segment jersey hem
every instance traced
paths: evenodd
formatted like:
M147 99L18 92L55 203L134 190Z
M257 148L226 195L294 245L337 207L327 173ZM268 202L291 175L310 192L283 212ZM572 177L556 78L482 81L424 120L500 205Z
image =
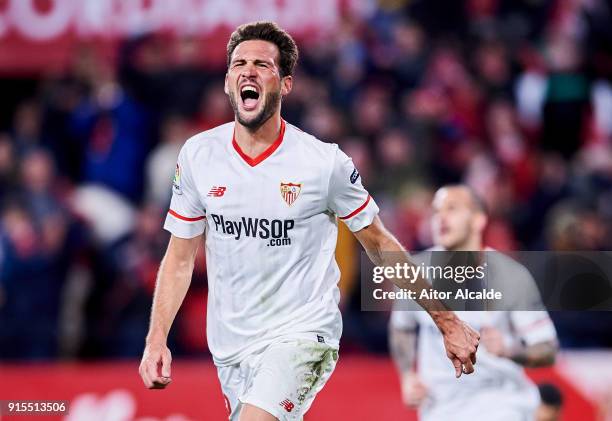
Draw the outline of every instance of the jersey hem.
M293 340L297 339L310 341L314 343L319 343L316 332L309 332L307 333L284 335L267 340L263 340L255 343L249 346L244 350L233 357L225 359L216 358L213 353L213 361L216 367L226 367L238 364L250 355L273 344L283 342L289 340ZM326 338L324 344L334 349L339 350L339 340L333 340Z

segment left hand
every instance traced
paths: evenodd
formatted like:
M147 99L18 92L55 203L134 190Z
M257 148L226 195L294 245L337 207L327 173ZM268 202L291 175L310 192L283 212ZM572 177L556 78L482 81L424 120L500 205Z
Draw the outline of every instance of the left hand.
M473 373L474 369L473 365L476 364L476 352L479 344L480 334L472 328L466 323L456 317L452 320L447 322L441 329L447 356L452 362L456 372L456 377L459 378L462 373L469 374Z
M507 349L505 345L503 336L501 332L497 329L493 327L483 327L481 330L481 339L483 344L488 352L496 356L501 357L507 357L508 355Z

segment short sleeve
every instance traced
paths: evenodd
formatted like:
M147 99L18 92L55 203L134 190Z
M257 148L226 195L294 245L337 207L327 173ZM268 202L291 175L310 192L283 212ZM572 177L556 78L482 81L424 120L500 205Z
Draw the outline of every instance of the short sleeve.
M514 305L516 309L526 309L530 310L541 311L547 315L544 304L542 302L540 292L534 279L530 272L523 265L519 274L515 278L515 282L521 291L521 297L516 298Z
M205 229L205 224L206 214L193 179L185 145L179 155L172 186L172 196L169 210L165 221L164 228L175 236L182 238L193 238L203 233Z
M510 316L513 327L523 342L528 346L543 342L552 341L556 341L557 337L554 325L546 311L513 311Z
M378 213L379 209L376 204L362 184L360 174L349 157L339 149L337 149L335 155L332 173L329 184L328 201L328 208L342 220L353 233L366 227L371 224L374 218Z

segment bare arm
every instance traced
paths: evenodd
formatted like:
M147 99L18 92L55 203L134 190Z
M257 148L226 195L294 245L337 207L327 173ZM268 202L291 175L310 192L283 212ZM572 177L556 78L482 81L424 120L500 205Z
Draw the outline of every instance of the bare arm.
M479 340L479 334L458 318L454 312L448 310L440 300L429 299L416 301L429 314L443 335L447 355L454 365L457 378L464 372L468 375L474 371L473 366L476 360L476 352ZM377 215L371 225L360 230L355 235L372 261L379 266L393 266L406 263L413 265L415 264L409 259L405 250L398 241L383 225L380 219ZM413 282L406 279L392 278L392 282L400 288L415 291L418 298L420 291L432 287L425 279L420 278Z
M553 365L555 361L558 348L556 341L548 341L526 346L521 346L509 351L508 358L523 366L535 368L536 367L543 367Z
M420 379L415 369L415 365L417 356L417 336L416 331L400 329L390 326L389 331L389 343L392 356L400 376L400 381L403 403L412 408L416 408L422 404L428 394L427 387Z
M170 375L171 354L166 344L169 331L171 326L190 285L197 249L202 239L201 235L191 239L183 239L172 235L158 272L151 313L149 330L146 340L146 344L139 370L145 386L149 388L163 388L171 382ZM161 364L161 373L157 370Z
M416 346L417 336L416 332L412 330L406 330L400 329L390 326L389 331L389 344L392 357L398 371L402 376L415 370L414 369L417 352Z
M493 327L484 327L481 332L482 343L489 352L497 356L507 358L525 367L542 367L554 364L558 348L558 344L556 340L548 340L528 345L520 343L514 346L508 347L505 343L502 333L497 329Z

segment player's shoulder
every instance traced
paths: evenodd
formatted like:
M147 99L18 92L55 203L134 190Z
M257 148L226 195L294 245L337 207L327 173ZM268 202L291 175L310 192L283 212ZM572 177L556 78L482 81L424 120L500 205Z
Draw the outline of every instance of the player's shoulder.
M193 151L203 149L209 149L217 147L222 147L229 137L233 136L234 126L234 122L232 121L202 132L197 133L188 139L183 146L183 149L187 151Z
M513 285L519 287L520 284L523 287L534 283L533 277L528 269L522 263L506 253L490 248L485 249L487 256L487 261L491 268L490 268L499 278L512 280Z
M485 250L488 262L506 270L517 271L522 271L527 269L524 266L512 257L505 253L489 247L488 246Z
M315 136L304 131L291 123L286 122L286 133L291 135L294 140L300 147L317 154L320 154L326 156L335 156L337 150L339 149L337 144L320 140Z

